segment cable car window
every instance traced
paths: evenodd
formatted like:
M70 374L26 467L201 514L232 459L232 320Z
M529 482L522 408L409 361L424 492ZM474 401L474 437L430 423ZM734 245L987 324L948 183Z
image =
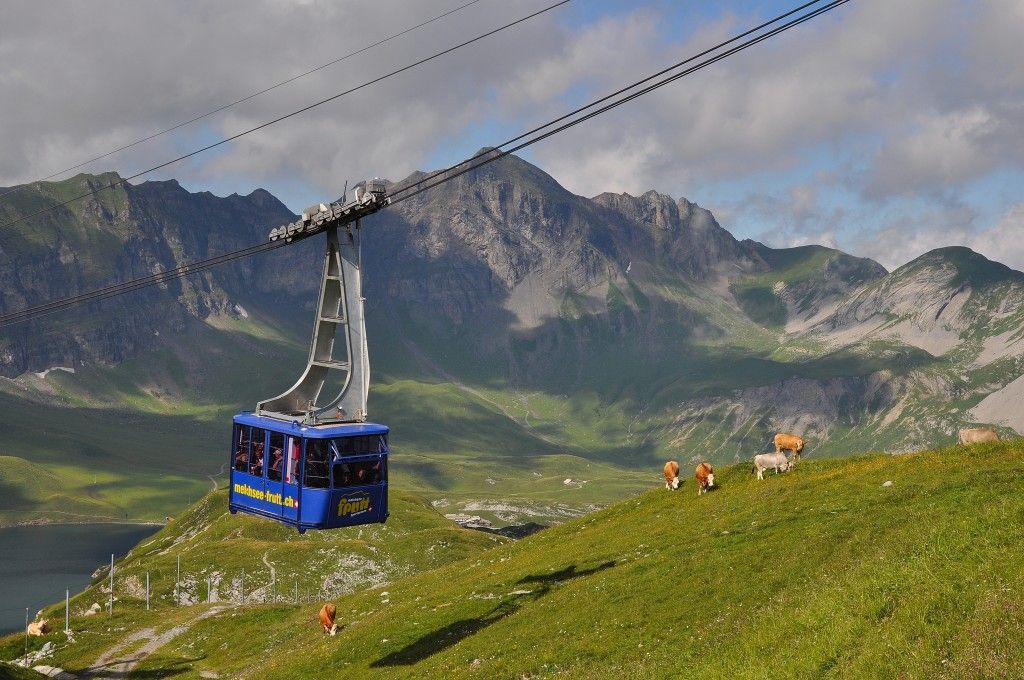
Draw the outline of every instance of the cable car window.
M386 435L372 435L370 436L348 437L334 439L332 451L334 458L358 455L369 454L388 453L387 439Z
M249 473L258 476L263 476L265 454L265 437L266 431L260 428L252 428L251 433L251 455L249 459Z
M340 488L378 484L386 480L386 467L382 459L374 460L350 462L343 461L335 463L333 471L335 488Z
M310 488L328 488L329 484L328 471L328 441L321 439L311 439L307 443L303 485Z
M250 432L251 428L248 426L235 427L234 448L234 462L233 466L236 471L244 472L248 472L250 438Z
M269 465L267 473L270 480L275 481L281 481L284 455L283 454L284 450L285 438L283 433L271 432L270 437L270 456Z

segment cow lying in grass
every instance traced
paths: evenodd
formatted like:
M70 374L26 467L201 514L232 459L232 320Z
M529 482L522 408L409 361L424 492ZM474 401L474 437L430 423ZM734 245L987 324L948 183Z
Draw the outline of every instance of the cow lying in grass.
M702 462L695 468L695 476L698 488L698 495L705 493L710 487L714 486L714 474L713 467L706 462Z
M999 441L999 436L997 432L989 428L964 428L959 430L958 444L964 445L985 442L992 442Z
M776 469L776 475L780 471L785 472L789 470L793 465L784 453L766 453L757 455L753 459L752 472L756 472L758 480L762 480L764 470Z
M679 465L677 461L668 461L665 465L663 471L667 490L677 490L680 484L679 477Z
M51 630L47 619L30 623L27 628L27 634L31 636L43 636L49 633Z
M319 619L325 633L328 633L333 636L336 634L338 626L335 621L336 613L336 606L332 603L328 603L323 605L319 613Z

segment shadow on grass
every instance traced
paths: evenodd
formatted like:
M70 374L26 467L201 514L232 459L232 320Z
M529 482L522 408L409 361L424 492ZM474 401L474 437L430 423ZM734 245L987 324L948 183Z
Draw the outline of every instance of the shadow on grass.
M372 663L371 668L412 665L448 648L515 613L525 604L538 600L558 585L573 579L590 576L615 566L616 561L608 561L591 568L578 570L576 565L571 565L560 571L527 576L516 583L523 586L536 584L538 588L518 590L503 600L493 609L482 616L455 621L437 630L430 632L401 649L391 653Z

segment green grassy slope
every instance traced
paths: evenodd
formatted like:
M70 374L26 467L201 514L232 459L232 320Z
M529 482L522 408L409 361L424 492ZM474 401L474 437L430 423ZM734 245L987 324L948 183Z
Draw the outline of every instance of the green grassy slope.
M130 629L154 625L162 629L193 618L206 602L240 604L243 599L249 604L293 603L295 598L315 600L380 585L474 555L509 540L500 536L464 529L443 518L420 497L401 491L391 491L389 519L386 524L302 534L273 522L227 511L226 491L220 490L204 497L154 535L144 540L115 566L115 617L82 615L94 601L107 607L109 570L101 565L92 586L71 599L74 644L67 644L63 635L31 640L33 651L51 638L63 647L56 660L68 667L84 667ZM15 634L0 641L0 659L12 659L22 653L22 636ZM63 601L43 612L47 619L64 621ZM145 585L149 573L152 612L145 611ZM181 580L176 596L174 587L180 557Z
M343 629L336 638L321 636L314 623L316 605L246 607L205 619L143 663L139 672L156 675L169 668L194 678L200 671L296 678L322 674L326 668L350 677L865 677L1020 677L1024 670L1024 556L1024 444L1013 442L898 456L873 455L844 460L806 461L794 472L756 481L746 465L718 470L719 489L699 498L690 479L674 494L660 488L533 536L390 584L387 588L360 592L336 599Z

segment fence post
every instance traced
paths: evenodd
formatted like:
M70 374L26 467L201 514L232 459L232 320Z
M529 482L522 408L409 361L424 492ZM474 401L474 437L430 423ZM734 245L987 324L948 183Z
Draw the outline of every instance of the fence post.
M147 570L146 575L146 608L148 612L150 609L150 574Z
M298 594L297 581L293 583L294 588L293 601L294 604L298 604Z
M211 595L211 578L209 575L207 578L208 593L207 594L207 603L208 603L212 602Z
M25 607L25 626L24 633L25 637L24 652L24 664L27 668L28 662L28 636L29 614L29 607Z
M66 589L66 596L65 619L65 632L66 634L70 632L69 621L69 589Z
M241 573L241 604L245 605L245 573L244 568Z
M179 586L180 580L180 554L178 554L177 557L176 584L175 582L175 605L180 606Z
M109 610L109 616L112 617L112 613L114 594L114 554L111 554L110 575L110 587Z

